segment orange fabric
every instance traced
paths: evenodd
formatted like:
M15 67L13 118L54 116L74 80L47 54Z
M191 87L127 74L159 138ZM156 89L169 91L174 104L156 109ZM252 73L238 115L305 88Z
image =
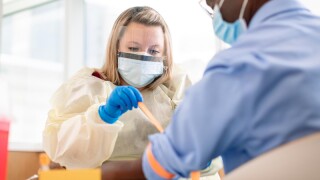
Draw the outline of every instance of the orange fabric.
M162 178L167 179L171 179L175 176L163 168L160 164L156 159L153 154L151 150L151 144L149 144L147 148L146 154L147 152L147 158L150 165L153 170L156 174Z
M191 172L191 173L190 177L191 175L191 180L199 180L200 178L200 171L195 171Z

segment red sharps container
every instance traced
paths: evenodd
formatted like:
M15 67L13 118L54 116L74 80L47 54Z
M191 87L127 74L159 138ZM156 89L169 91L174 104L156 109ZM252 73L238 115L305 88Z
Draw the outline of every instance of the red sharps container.
M8 144L9 126L10 122L6 118L2 117L0 117L0 180L4 180L8 177L6 177L7 171L7 166L8 148Z

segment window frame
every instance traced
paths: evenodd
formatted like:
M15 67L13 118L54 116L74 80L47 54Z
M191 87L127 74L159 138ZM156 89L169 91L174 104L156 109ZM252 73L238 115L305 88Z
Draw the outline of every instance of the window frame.
M63 68L64 80L69 78L71 76L78 70L82 68L85 64L84 52L84 40L85 42L84 33L84 8L85 4L83 0L63 0L63 11L64 15L63 20L63 26L62 47L62 61L58 62L63 64ZM3 16L0 17L0 21L7 16L13 15L22 11L35 8L41 6L54 2L59 0L10 0L6 2L2 2L5 0L0 0L3 4L2 8ZM0 34L2 30L2 25L0 23ZM0 68L2 63L0 58ZM2 54L1 50L0 54Z
M18 12L33 8L56 1L57 0L9 0L11 1L3 2L3 15L4 17L9 15L14 14Z

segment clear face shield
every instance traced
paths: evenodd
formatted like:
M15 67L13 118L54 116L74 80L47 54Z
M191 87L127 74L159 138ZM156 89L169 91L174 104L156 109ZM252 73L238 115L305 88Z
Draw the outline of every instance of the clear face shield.
M118 71L122 79L128 84L138 88L144 87L153 82L157 78L161 76L167 70L166 62L165 49L164 34L160 26L147 26L136 23L132 23L128 25L130 26L122 27L120 37L118 41Z

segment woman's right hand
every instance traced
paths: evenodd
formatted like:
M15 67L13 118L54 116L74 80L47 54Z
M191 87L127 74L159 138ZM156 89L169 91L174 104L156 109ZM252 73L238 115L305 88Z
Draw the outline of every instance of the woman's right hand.
M100 114L101 119L107 123L111 124L117 121L120 116L128 110L132 110L133 107L136 108L138 107L138 102L142 102L143 100L142 96L138 89L135 88L131 86L117 86L112 92L105 105L101 105L98 110L99 116Z

